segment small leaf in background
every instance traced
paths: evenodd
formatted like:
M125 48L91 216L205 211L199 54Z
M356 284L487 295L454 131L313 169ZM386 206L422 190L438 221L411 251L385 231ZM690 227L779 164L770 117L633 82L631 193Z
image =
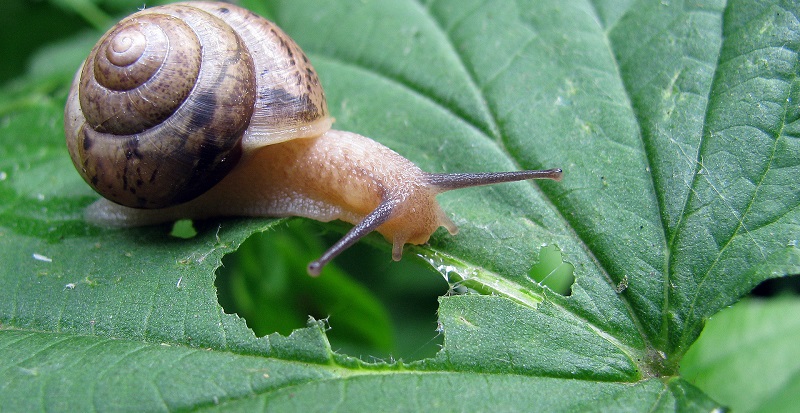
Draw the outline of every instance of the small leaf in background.
M725 402L733 410L739 412L765 412L792 411L796 409L800 390L800 334L800 299L779 296L776 300L745 300L719 313L710 319L700 337L686 354L681 364L681 374L689 381L717 400Z

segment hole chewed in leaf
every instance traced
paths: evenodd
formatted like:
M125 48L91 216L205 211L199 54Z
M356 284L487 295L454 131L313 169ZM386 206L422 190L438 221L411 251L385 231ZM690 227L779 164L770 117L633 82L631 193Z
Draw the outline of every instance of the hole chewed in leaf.
M557 293L567 296L571 295L571 287L575 280L574 273L574 265L564 261L560 249L554 245L549 245L541 248L538 262L532 266L528 273L528 275L540 284L547 287Z
M306 327L309 316L319 320L325 319L331 327L326 333L334 351L358 357L366 361L399 359L409 361L432 357L439 349L443 341L437 330L438 297L447 293L447 284L437 275L433 276L428 268L421 265L408 255L401 262L392 262L389 248L376 248L364 242L358 243L325 268L319 277L310 277L306 271L306 265L321 254L329 243L341 234L335 233L320 238L320 225L301 219L294 219L277 230L254 235L247 239L236 252L225 257L217 275L216 284L219 302L227 313L236 313L246 320L248 326L260 337L276 332L288 336L293 330Z
M188 219L183 219L175 222L170 233L170 236L183 239L189 239L195 237L198 233L196 229L194 228L193 221Z

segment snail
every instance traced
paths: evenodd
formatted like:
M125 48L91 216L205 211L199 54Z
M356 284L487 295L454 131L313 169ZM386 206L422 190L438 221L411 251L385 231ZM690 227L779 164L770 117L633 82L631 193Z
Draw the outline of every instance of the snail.
M309 273L317 276L324 265L368 233L378 230L393 246L393 260L400 260L405 243L422 244L441 226L455 236L457 229L435 200L438 193L458 188L539 178L560 179L561 169L491 173L436 174L424 172L408 160L383 145L355 133L334 130L322 87L314 68L298 45L275 24L249 11L227 3L187 2L144 9L122 20L101 38L76 74L65 108L65 133L69 152L78 173L103 198L86 208L86 221L105 227L128 227L158 224L184 218L201 219L222 216L301 216L326 222L337 219L349 222L355 226L307 268Z

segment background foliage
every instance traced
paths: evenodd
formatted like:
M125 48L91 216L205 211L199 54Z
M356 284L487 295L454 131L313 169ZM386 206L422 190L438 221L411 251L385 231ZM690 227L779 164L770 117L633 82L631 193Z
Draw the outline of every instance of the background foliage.
M706 410L723 404L745 411L776 411L796 405L800 381L798 306L792 277L778 287L779 298L750 298L723 312L762 281L799 273L800 161L798 142L798 4L790 1L672 2L447 1L241 1L243 5L277 22L307 51L319 72L339 128L372 136L430 171L498 170L560 166L567 172L562 182L523 183L449 193L439 199L462 231L455 238L438 231L428 246L408 248L403 263L390 263L386 242L373 236L316 279L307 278L302 267L348 228L340 223L320 224L300 220L222 219L180 226L111 231L86 225L81 211L97 197L77 176L63 147L62 106L74 71L103 30L142 4L131 1L53 0L49 3L18 0L4 3L0 24L3 52L12 58L0 68L0 346L0 408L5 411L114 409L141 410L304 408L319 410L519 409L532 406L544 410ZM561 294L536 282L538 276L574 268L575 283Z

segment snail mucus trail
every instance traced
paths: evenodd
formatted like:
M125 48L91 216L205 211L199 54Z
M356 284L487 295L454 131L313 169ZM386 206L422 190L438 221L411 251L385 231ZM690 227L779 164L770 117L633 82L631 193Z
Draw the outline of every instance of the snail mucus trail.
M370 232L377 231L393 244L393 260L401 259L404 243L424 244L441 225L454 235L458 230L436 202L435 195L448 190L506 182L543 178L559 180L561 169L489 173L428 174L389 148L359 134L334 130L320 82L310 62L296 43L273 23L241 8L226 3L189 2L144 9L122 20L101 38L77 73L65 109L65 130L67 145L76 169L90 186L104 197L87 208L85 215L88 222L105 227L127 227L158 224L184 218L201 219L223 216L302 216L325 222L337 219L355 224L351 230L308 267L309 274L318 275L325 264Z

